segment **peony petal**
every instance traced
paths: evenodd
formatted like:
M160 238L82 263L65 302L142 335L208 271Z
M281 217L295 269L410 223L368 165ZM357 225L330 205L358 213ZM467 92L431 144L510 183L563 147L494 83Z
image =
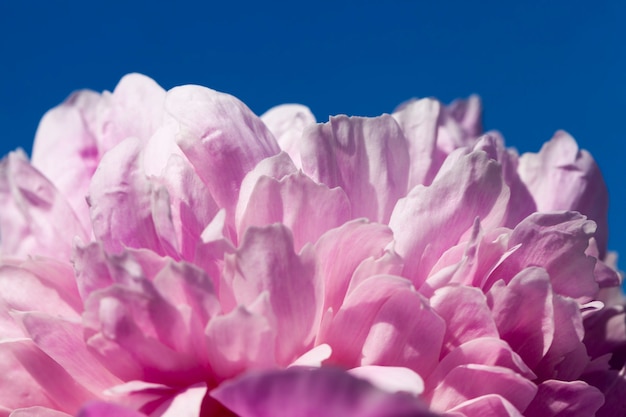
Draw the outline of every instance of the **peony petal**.
M268 291L273 313L276 318L277 331L280 342L277 346L277 361L285 367L311 346L318 327L321 314L322 284L315 268L315 257L311 246L305 247L299 255L294 253L291 233L283 224L277 224L261 228L252 227L248 229L236 254L226 256L223 281L220 285L220 300L225 311L229 311L237 305L251 305L263 291Z
M0 250L3 255L11 255L23 258L36 255L65 260L69 259L74 238L88 239L84 229L70 206L64 198L46 178L30 165L25 155L21 152L12 152L0 162L0 204L3 208L0 212L0 228L2 235L0 242Z
M325 299L324 311L331 309L336 312L343 302L354 274L358 267L367 259L379 259L385 255L385 249L393 239L393 234L387 226L376 223L371 223L364 219L347 222L340 227L326 232L315 244L315 249L319 264L318 268L324 280ZM375 266L371 266L367 272L374 272ZM367 278L377 273L364 273Z
M441 360L434 371L427 379L427 386L429 390L440 384L447 374L458 366L474 364L501 367L507 368L531 380L535 379L536 375L532 372L519 356L512 350L506 342L498 338L488 337L483 338L477 338L467 342L454 349Z
M410 282L403 278L390 276L374 276L361 283L346 299L344 303L334 317L325 332L319 338L321 342L328 343L333 350L332 361L343 366L352 367L360 365L363 346L374 324L379 311L382 307L395 294L402 291L413 290Z
M539 385L537 394L534 399L525 411L524 415L530 417L583 417L594 416L597 410L601 407L604 402L604 398L601 392L581 381L566 382L553 380L548 380Z
M116 404L104 402L90 402L83 407L77 415L77 417L148 417L144 414Z
M274 317L272 312L268 294L264 292L249 309L241 305L225 315L214 318L207 327L206 331L209 360L216 375L221 379L230 378L249 369L266 369L275 367L276 363L277 334Z
M538 211L544 211L564 210L577 211L595 221L598 226L598 231L596 235L601 258L605 256L608 236L607 214L608 208L608 192L600 171L592 157L587 151L579 149L574 139L567 133L563 131L557 131L551 140L544 145L538 154L528 153L521 156L518 170L521 178L527 186L534 198L537 204Z
M55 316L73 320L79 319L80 301L63 291L61 285L55 285L54 279L60 271L49 268L50 274L44 279L25 268L8 265L0 265L0 300L4 301L9 308L14 311L40 311Z
M413 397L405 394L391 394L378 390L367 382L354 377L345 372L331 368L324 368L311 370L292 368L287 370L262 373L250 373L239 379L228 381L212 391L210 394L240 417L267 417L286 416L315 417L319 416L330 417L388 417L409 416L416 417L435 416Z
M405 195L407 191L409 160L407 144L401 129L391 116L384 115L376 118L364 118L340 116L332 117L328 123L311 126L304 131L301 150L303 171L317 181L326 184L329 188L340 187L346 192L352 205L352 214L354 218L365 217L372 221L387 222L397 200Z
M100 95L92 91L84 90L73 93L64 103L47 112L40 122L36 134L32 152L32 165L48 178L66 199L76 214L84 230L90 230L89 208L85 200L92 175L95 171L100 158L95 132L95 122Z
M12 412L9 417L71 417L71 414L69 414L48 408L43 407L39 406L34 406L32 407L17 409Z
M437 410L446 410L451 409L468 400L491 394L502 396L518 410L524 410L533 399L537 391L535 384L509 369L495 366L475 365L461 365L451 370L444 379L429 395L431 407Z
M376 387L380 389L391 393L400 392L405 392L416 396L422 393L424 389L424 383L419 374L405 367L383 366L369 365L371 366L362 366L350 369L348 372L352 375L369 382Z
M206 187L187 160L183 157L178 155L171 155L160 177L160 181L164 184L167 190L166 194L169 198L164 197L158 200L168 205L161 211L166 215L171 216L171 227L175 229L174 236L167 241L176 242L176 246L180 248L181 257L186 260L193 260L196 248L200 241L201 233L218 212L218 207ZM166 227L170 227L166 218L161 222Z
M505 215L509 192L503 181L500 166L484 152L476 151L466 155L456 154L449 156L450 167L438 175L429 187L416 186L408 196L397 203L389 223L396 239L395 249L406 261L403 275L409 277L418 288L422 284L439 258L448 248L457 244L460 238L473 226L475 219L479 217L484 227L489 228L499 224ZM440 233L445 229L446 234Z
M231 96L198 86L184 86L174 88L167 93L165 105L166 111L181 124L176 141L189 160L219 206L226 208L230 219L234 218L235 207L241 183L244 177L261 160L281 152L275 139L261 120L248 109L242 102Z
M31 386L37 393L39 385L44 390L45 394L54 404L53 408L73 414L86 401L94 399L94 396L81 385L60 365L42 351L30 340L15 340L0 343L0 348L3 352L3 358L7 354L13 356L33 378L36 382L35 386Z
M260 178L251 194L244 213L238 226L238 233L241 237L249 227L258 226L263 226L275 223L282 223L292 231L294 239L294 248L297 252L307 243L314 244L323 233L333 228L340 226L350 219L351 210L349 201L344 192L338 188L330 189L322 184L317 184L308 177L300 172L286 177L279 181L268 177ZM317 203L311 205L312 200Z
M165 91L155 81L144 75L134 73L126 75L122 78L112 93L105 92L99 104L101 108L98 114L98 124L96 132L100 151L102 155L129 137L135 137L145 143L161 123L163 116L163 105L165 98Z
M493 286L487 295L488 301L498 328L501 338L509 343L513 350L518 353L529 367L534 369L549 349L554 339L555 330L554 311L552 300L552 292L548 274L541 268L527 268L514 277L512 281L506 286L500 280Z
M306 127L316 123L316 119L308 107L298 104L285 104L271 108L260 117L276 139L281 149L289 155L298 169L302 168L300 153L300 148L302 133Z
M176 256L175 250L178 246L176 240L172 241L170 204L168 191L150 181L145 175L140 162L141 144L138 139L129 138L107 153L103 158L91 182L89 198L94 234L103 244L106 251L112 253L120 253L125 247L150 249L159 254Z
M447 353L466 342L483 337L500 337L490 309L487 304L487 299L481 291L475 288L459 286L455 287L450 286L438 289L430 299L430 304L439 317L445 321L445 335L442 353Z
M464 402L448 411L453 413L455 412L460 413L464 416L469 417L523 417L519 410L503 397L499 395L489 394Z
M114 385L120 384L122 381L110 373L93 355L87 348L83 339L83 329L79 324L70 322L39 313L22 313L17 316L36 345L47 355L62 367L81 385L96 397L100 395L104 390Z
M362 352L361 365L372 365L399 366L409 368L425 378L431 373L436 365L440 355L445 331L445 323L428 305L425 299L418 292L407 290L395 292L380 308L363 345Z
M553 213L535 213L524 220L514 229L509 239L509 247L521 246L497 267L491 275L491 282L497 279L503 279L508 282L517 272L528 266L540 266L546 269L549 274L554 291L559 294L578 299L583 303L589 301L596 295L598 288L594 275L595 259L585 254L589 239L593 236L596 229L594 223L578 213L572 212L557 212Z
M443 159L436 154L437 132L442 105L439 101L428 98L409 102L400 110L391 114L402 129L407 140L410 162L408 186L408 191L420 184L430 185Z

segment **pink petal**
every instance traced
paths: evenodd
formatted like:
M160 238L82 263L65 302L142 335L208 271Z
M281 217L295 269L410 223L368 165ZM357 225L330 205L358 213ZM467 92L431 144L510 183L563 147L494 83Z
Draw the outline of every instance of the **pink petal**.
M0 229L2 233L0 248L2 254L15 256L23 258L37 255L66 260L70 257L73 240L76 237L86 241L87 236L73 210L64 198L44 176L31 166L22 152L12 152L0 162L0 204L3 208L0 212Z
M405 394L391 394L378 390L367 382L354 377L345 372L331 368L325 368L310 370L292 368L284 371L248 374L236 380L228 381L212 391L210 394L240 417L270 417L283 416L316 417L320 416L329 417L358 417L435 416L414 398Z
M105 389L123 382L108 371L87 348L83 339L83 329L80 325L39 313L23 313L18 316L33 341L41 350L62 367L81 385L96 397L100 396Z
M483 111L480 97L477 95L472 95L465 99L454 100L447 108L447 112L460 126L466 135L471 138L477 137L481 134L483 129L482 124L482 115Z
M166 215L170 214L175 236L167 240L177 242L182 258L186 260L193 260L196 248L200 241L201 233L214 217L218 211L218 207L206 187L187 160L183 157L178 155L171 155L160 177L160 181L166 186L169 199L164 198L160 200L168 205L163 211ZM167 222L163 221L164 226L168 227ZM168 212L171 206L171 214Z
M475 365L461 365L450 371L438 387L429 395L431 408L441 410L448 410L468 400L491 394L500 395L519 410L524 410L533 399L537 390L535 384L509 369L495 366Z
M500 166L482 151L476 151L465 155L459 153L451 155L449 167L438 175L429 187L416 186L407 197L398 201L389 223L396 239L395 249L406 261L403 275L409 277L419 288L441 255L449 248L457 244L459 240L473 225L477 216L485 228L489 228L499 224L505 215L509 192L503 181ZM445 229L446 234L440 233Z
M233 216L241 183L245 175L261 160L281 152L275 139L261 120L248 109L242 102L231 96L198 86L181 86L168 91L166 99L166 111L180 123L180 130L177 137L177 143L189 160L219 206L227 209L229 216Z
M202 380L204 376L204 369L198 365L198 358L194 357L195 348L180 313L159 293L151 282L141 276L141 270L137 271L137 266L129 262L126 281L93 293L87 301L83 321L86 328L87 342L94 350L100 354L111 371L123 379L142 379L176 385L185 382Z
M442 162L442 158L436 158L436 144L439 119L442 108L441 103L433 99L426 98L409 102L400 110L391 114L402 129L407 140L410 163L409 170L408 191L420 184L429 185L435 176L438 169Z
M251 194L246 208L237 227L240 236L249 228L255 226L263 226L275 223L282 223L292 231L294 239L294 248L297 252L307 243L314 244L323 233L333 228L340 226L350 219L351 215L350 203L345 193L339 188L330 189L322 184L318 184L300 172L288 176L279 181L269 177L260 178Z
M9 417L71 417L71 414L69 414L48 408L43 407L39 406L32 406L34 407L23 408L15 410L11 413Z
M348 372L352 375L369 382L376 387L382 390L393 393L398 392L405 392L416 396L422 393L424 389L424 383L419 374L405 367L383 366L370 365L368 366L362 366L350 369Z
M392 295L379 309L363 345L362 352L361 365L378 365L406 367L416 372L422 377L426 377L432 372L438 361L440 354L445 331L445 323L428 305L425 299L417 291L403 290Z
M44 390L45 394L55 406L53 408L72 414L78 410L83 403L94 398L93 394L88 391L79 383L60 365L42 351L30 340L17 340L15 341L7 341L0 343L2 350L15 358L33 378L36 382L36 385L31 387L37 393L39 385Z
M352 217L365 217L371 220L386 223L397 200L405 195L407 191L409 160L407 144L401 129L391 116L384 115L376 118L364 118L340 116L332 117L328 123L311 126L305 130L302 140L302 161L303 171L317 181L326 184L329 188L340 187L346 192L352 205Z
M506 342L497 338L487 337L485 338L478 338L467 342L454 349L441 360L434 371L427 380L427 385L429 390L440 384L447 374L458 366L474 364L501 367L507 368L531 380L535 379L536 375L532 372L519 356L512 350Z
M113 93L103 93L97 120L98 124L96 132L101 155L113 148L128 137L135 137L145 143L161 123L163 116L163 106L165 98L165 91L155 81L143 75L134 73L126 75L120 80Z
M243 216L250 205L250 198L258 183L263 177L268 177L277 180L281 180L285 177L292 174L296 174L298 171L290 157L284 151L280 153L262 160L247 174L241 184L235 216L235 224L239 225ZM242 232L239 237L243 236Z
M604 398L601 392L581 381L566 382L553 380L548 380L539 385L537 394L534 399L525 411L524 415L530 417L583 417L594 416L597 410L601 407L604 402Z
M340 307L348 290L351 280L357 269L368 259L378 260L385 255L385 249L393 240L393 233L387 226L376 223L371 223L363 219L348 222L341 226L325 233L315 244L315 249L318 260L320 274L324 280L325 299L324 311L331 309L336 312ZM374 266L371 266L367 274L363 274L367 277L375 275Z
M370 278L362 283L350 293L330 324L328 329L320 337L320 341L328 343L334 351L331 360L343 366L352 367L360 365L363 346L374 324L379 311L395 293L412 289L410 282L402 278L390 276L376 276ZM422 307L418 304L417 308Z
M501 338L509 343L513 350L518 353L529 367L534 369L549 349L554 339L555 328L554 317L554 309L552 301L552 292L548 274L541 268L527 268L514 277L512 281L506 286L500 281L493 286L487 295Z
M503 397L499 395L488 394L462 403L449 411L454 413L455 412L462 413L463 416L470 417L523 417L519 410Z
M141 143L138 139L131 138L119 144L105 155L100 163L91 183L89 199L94 233L97 239L103 242L106 252L119 253L126 247L150 249L161 255L175 255L178 244L172 235L172 230L169 195L163 186L158 186L146 177L140 162Z
M54 316L75 320L80 317L79 312L82 308L80 301L72 297L72 293L68 294L62 291L63 287L59 285L62 280L55 284L54 279L64 274L53 267L54 262L47 262L49 266L49 273L45 279L28 270L28 268L6 265L0 265L0 298L12 311L38 311L47 313Z
M267 293L263 293L259 298L250 308L239 306L225 315L214 318L209 324L206 330L207 344L209 358L214 373L221 379L229 378L250 369L268 369L276 366L277 335L275 321Z
M312 248L308 245L298 256L293 249L293 242L290 231L283 225L278 224L261 228L252 227L248 229L236 254L227 256L223 277L223 281L220 285L220 299L226 312L238 305L251 305L261 293L268 291L271 305L277 321L277 329L280 342L277 347L277 362L284 365L289 364L309 348L317 331L321 314L322 284L315 270L315 258Z
M65 102L47 112L40 122L36 135L31 158L32 165L51 181L68 202L77 216L84 230L90 230L89 208L85 200L91 178L96 168L100 158L95 132L95 122L100 95L91 91L84 90L76 92L69 97Z
M546 269L549 274L554 291L559 294L578 299L582 302L590 301L598 291L598 285L595 280L594 273L595 259L585 254L590 237L594 235L596 225L580 214L573 212L557 212L553 213L535 213L524 220L514 229L509 239L509 247L521 245L518 249L495 269L491 276L490 280L500 279L509 280L519 271L528 266L540 266Z
M579 149L574 139L564 131L558 131L551 140L544 145L538 154L526 153L520 158L519 173L521 178L528 187L536 202L539 211L569 210L580 212L596 222L598 226L597 237L601 258L605 256L608 233L607 219L608 199L608 192L600 171L590 154L586 151Z
M443 352L448 352L468 341L483 337L500 337L492 313L487 304L487 300L484 294L476 288L459 286L455 287L439 288L430 299L430 304L439 317L445 321L445 334Z
M289 155L298 169L302 167L300 155L300 146L303 130L308 126L316 123L316 119L308 107L297 104L285 104L271 108L261 116L261 119L266 125L276 139L281 149Z
M553 298L554 314L554 338L549 350L537 368L537 373L540 379L556 379L569 381L579 378L589 363L589 359L584 345L581 341L584 335L584 331L579 304L575 301L555 294Z

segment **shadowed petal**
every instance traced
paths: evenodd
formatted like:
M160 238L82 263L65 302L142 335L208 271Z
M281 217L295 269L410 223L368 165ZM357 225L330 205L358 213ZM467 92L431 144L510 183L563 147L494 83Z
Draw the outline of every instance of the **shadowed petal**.
M345 372L331 368L325 368L310 370L293 368L283 371L248 374L239 379L226 382L211 392L212 396L241 417L266 417L287 416L310 417L419 417L434 416L415 398L406 394L390 394L375 388L367 382L356 378Z

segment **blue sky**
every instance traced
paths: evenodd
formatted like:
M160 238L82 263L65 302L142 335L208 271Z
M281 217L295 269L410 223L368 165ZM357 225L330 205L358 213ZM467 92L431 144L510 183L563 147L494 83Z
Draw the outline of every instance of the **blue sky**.
M321 122L331 114L375 115L391 111L397 104L411 97L435 96L446 102L478 92L485 104L485 128L501 130L508 144L521 152L538 150L557 128L569 131L598 161L611 192L610 247L626 255L626 201L624 182L626 87L626 27L626 2L600 0L592 3L575 0L508 2L487 0L483 2L398 0L372 1L261 2L257 1L209 2L110 1L102 2L5 0L0 1L0 154L20 146L29 152L37 123L45 111L62 101L73 89L112 90L121 76L129 72L144 72L166 88L190 82L235 94L259 114L278 103L299 102L308 105Z

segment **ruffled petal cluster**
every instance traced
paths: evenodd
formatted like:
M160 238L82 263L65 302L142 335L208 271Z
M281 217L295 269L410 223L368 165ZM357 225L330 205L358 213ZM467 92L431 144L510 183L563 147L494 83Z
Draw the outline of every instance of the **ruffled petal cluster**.
M626 332L619 276L607 244L607 190L595 161L566 132L559 132L536 154L517 155L496 132L482 132L480 100L475 96L446 106L433 99L411 100L392 113L372 118L339 116L318 124L309 109L300 105L281 105L258 117L237 98L199 86L187 85L166 91L144 75L132 74L123 78L112 93L77 92L44 116L38 129L31 159L18 150L0 161L0 416L24 417L319 416L389 417L410 416L487 417L491 416L566 417L620 416L624 413Z

